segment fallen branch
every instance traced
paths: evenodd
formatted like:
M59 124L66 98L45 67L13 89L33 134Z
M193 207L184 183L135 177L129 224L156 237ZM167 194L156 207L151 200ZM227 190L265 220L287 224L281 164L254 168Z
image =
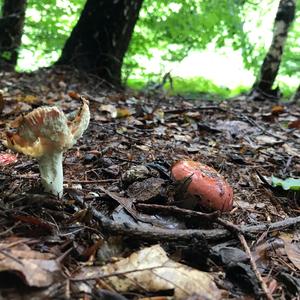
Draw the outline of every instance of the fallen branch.
M209 106L198 106L190 108L182 108L167 110L164 111L165 114L179 114L196 111L203 110L217 110L223 112L227 112L227 111L219 106L213 105Z
M268 224L251 225L251 226L244 225L240 227L243 234L252 233L250 234L261 233L267 231L269 232L274 231L282 230L297 224L300 223L300 216L292 218L288 218L284 220Z
M94 219L98 221L103 229L103 230L113 234L132 237L142 240L161 241L178 241L176 242L185 241L190 241L194 239L209 241L216 241L230 237L231 235L230 231L223 229L175 229L177 230L161 228L156 226L148 227L143 227L140 225L134 225L127 223L117 223L109 218L99 211L92 207L89 207L94 218ZM75 201L85 208L88 208L85 202L79 197L74 197Z
M241 225L241 226L233 224L233 223L218 217L219 213L212 213L208 214L191 210L181 208L173 206L158 205L152 204L137 204L136 207L152 213L159 213L165 214L172 215L176 214L187 219L191 217L196 217L203 220L205 218L215 222L221 225L233 233L241 233L247 236L247 235L258 234L267 231L269 232L274 231L282 230L297 224L300 223L300 216L286 219L281 221L276 222L267 224L251 225Z
M95 220L99 222L103 229L103 230L113 234L134 237L142 240L163 241L190 241L196 238L205 240L209 242L221 240L229 237L233 234L238 234L249 235L266 231L281 230L300 222L300 217L293 218L269 224L265 224L253 226L239 226L217 217L216 222L227 228L225 229L167 229L155 226L149 227L144 227L140 225L134 225L127 223L117 223L99 211L92 207L89 207ZM79 197L74 196L75 201L85 208L88 208L85 202Z
M251 266L262 289L265 295L268 300L272 300L274 299L268 288L261 275L258 269L255 261L251 253L251 251L243 234L239 233L238 236L239 240L248 256L249 257Z

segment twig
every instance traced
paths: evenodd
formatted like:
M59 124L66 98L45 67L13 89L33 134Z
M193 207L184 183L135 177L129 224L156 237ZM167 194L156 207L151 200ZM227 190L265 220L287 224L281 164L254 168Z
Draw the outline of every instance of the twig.
M184 241L182 242L190 241L196 238L197 239L209 241L217 241L221 239L227 238L232 235L229 230L223 229L200 229L175 229L177 230L170 229L166 229L155 226L149 227L144 227L140 225L135 225L127 223L117 223L109 218L99 211L92 207L90 207L91 212L93 216L100 224L104 230L110 233L115 234L137 238L142 240L163 241ZM74 196L74 200L78 203L85 208L87 208L86 203L79 197Z
M140 209L141 209L146 212L158 213L166 215L172 215L172 216L176 215L180 217L181 218L187 219L193 217L197 217L201 219L211 220L215 220L219 216L218 212L209 213L205 213L186 209L179 208L175 206L171 206L154 204L149 204L139 203L135 206Z
M220 218L216 218L216 222L227 228L227 229L167 229L161 228L156 226L148 227L126 223L117 223L99 211L92 207L90 207L93 217L100 223L105 231L115 234L125 235L141 239L142 240L169 241L179 240L182 241L190 241L194 238L204 239L207 241L216 241L230 237L232 233L237 234L249 235L266 231L281 230L296 224L300 222L300 216L269 224L265 224L253 226L238 226L231 223ZM88 208L85 202L79 197L73 195L76 202L85 208Z
M252 234L256 233L260 233L266 231L271 232L269 231L273 231L282 230L294 225L298 225L296 224L300 223L300 216L292 218L288 218L284 220L268 224L264 224L247 226L246 225L242 226L241 227L241 231L243 234L252 233Z
M190 108L186 108L166 110L163 112L166 114L180 114L182 113L195 111L202 110L217 110L222 112L226 112L226 110L218 106L213 105L211 106L201 106Z
M271 136L278 139L283 142L287 141L282 136L278 136L278 135L271 132L262 126L260 125L254 120L246 115L241 113L231 112L232 113L237 116L241 119L246 121L250 124L256 127L261 130L261 133L264 134L266 133Z
M250 262L251 266L262 289L265 295L268 300L274 300L274 299L268 288L261 275L258 269L255 261L251 253L251 251L243 234L239 233L238 236L239 239L250 260Z
M64 181L67 183L85 184L89 184L102 183L106 183L115 182L119 180L120 179L111 179L89 180L71 180L65 179Z
M216 218L218 213L207 214L195 211L172 206L157 205L153 204L137 204L136 206L139 208L144 209L150 212L160 212L165 213L170 212L184 215L187 219L189 216L198 217L201 219L206 218L216 222L224 227L230 231L234 233L241 233L244 235L248 236L248 235L261 233L266 231L270 232L273 231L282 230L297 224L300 223L300 216L286 219L281 221L276 222L267 224L251 225L252 226L246 225L239 226L232 223L221 218Z
M248 256L249 257L251 266L260 285L263 292L268 300L273 300L273 298L260 273L258 269L255 261L251 253L251 251L244 236L242 232L243 230L238 226L228 221L218 218L217 222L225 227L229 230L236 234L240 241L240 242Z

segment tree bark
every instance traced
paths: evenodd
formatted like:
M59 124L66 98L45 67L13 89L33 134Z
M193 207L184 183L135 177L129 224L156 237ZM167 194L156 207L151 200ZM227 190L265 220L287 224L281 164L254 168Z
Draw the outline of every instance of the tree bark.
M254 85L250 94L250 98L253 100L264 100L268 98L277 98L280 96L280 92L279 88L272 89L274 82L277 76L280 65L284 47L288 34L289 28L295 17L296 4L296 0L280 0L277 12L275 19L274 26L273 37L271 45L266 55L260 70L260 74L257 81Z
M2 8L2 16L0 19L0 69L7 71L11 71L15 68L17 61L19 48L21 44L21 40L23 32L24 23L27 0L4 0Z
M291 98L291 103L295 103L294 104L298 102L300 102L300 85L299 85L296 91Z
M139 13L143 0L87 0L87 1L77 24L74 28L63 49L61 56L56 64L61 65L70 65L75 67L80 70L95 74L110 83L117 85L121 85L121 70L124 57L129 45L130 41Z

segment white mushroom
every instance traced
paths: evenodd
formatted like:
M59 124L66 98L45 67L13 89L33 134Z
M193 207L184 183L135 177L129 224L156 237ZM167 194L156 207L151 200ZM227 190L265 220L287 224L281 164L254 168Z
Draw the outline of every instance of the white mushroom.
M41 180L45 191L53 194L61 198L63 194L63 167L62 163L63 157L63 152L71 148L82 135L89 125L90 115L88 101L81 96L83 104L79 111L73 120L69 120L63 112L56 107L40 107L27 114L26 116L21 116L11 123L11 127L16 129L16 133L6 132L6 146L11 149L33 157L37 159L41 176Z

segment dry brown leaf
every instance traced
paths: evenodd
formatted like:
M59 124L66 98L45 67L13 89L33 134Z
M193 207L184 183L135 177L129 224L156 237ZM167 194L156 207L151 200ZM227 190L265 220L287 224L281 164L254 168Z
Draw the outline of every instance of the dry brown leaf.
M73 279L82 280L101 278L114 289L119 292L124 292L137 291L142 293L146 291L151 292L157 292L165 290L174 289L174 299L185 299L193 294L205 297L208 300L214 300L221 299L221 292L214 283L213 279L209 274L186 266L176 262L168 258L166 252L158 245L146 248L132 254L127 258L121 260L115 263L106 265L102 267L90 267L83 269Z
M13 272L18 276L28 285L32 287L46 287L50 285L54 282L55 277L60 275L61 268L58 262L52 254L46 253L41 253L37 251L31 250L31 248L25 244L23 239L10 238L1 242L0 245L0 272Z
M113 105L109 104L104 104L100 105L99 109L101 112L105 112L109 113L112 118L116 118L118 114L117 108Z
M127 108L117 108L117 116L115 117L120 118L125 118L131 116L131 113L129 109Z
M298 270L300 270L300 242L299 238L297 239L294 238L293 235L286 234L282 233L280 236L280 237L284 242L285 246L285 250L287 255L289 259Z
M37 96L33 95L20 95L16 97L16 100L20 102L24 102L29 104L33 104L33 103L37 102L38 98Z
M273 115L277 115L281 114L285 112L285 107L281 105L276 105L272 107L272 111L271 109Z
M300 129L300 119L294 121L292 121L288 124L288 128Z
M298 149L287 143L284 143L282 146L282 147L288 155L298 157L300 157L300 153Z

